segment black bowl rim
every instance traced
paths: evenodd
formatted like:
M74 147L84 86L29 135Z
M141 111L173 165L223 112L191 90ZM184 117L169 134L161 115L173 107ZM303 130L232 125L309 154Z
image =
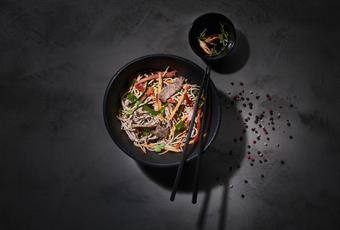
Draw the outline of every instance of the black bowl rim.
M230 19L226 16L220 13L214 12L211 12L201 15L195 19L192 23L188 34L188 38L191 49L193 50L196 55L197 55L202 59L209 62L212 61L216 61L224 58L229 55L234 48L237 40L236 30L234 25ZM201 53L193 47L193 43L191 35L192 33L192 29L194 25L195 24L201 19L204 17L213 16L217 16L215 15L221 16L224 18L227 23L231 25L232 31L231 31L234 35L234 40L235 40L228 52L223 54L223 53L216 56L206 56Z
M105 125L108 132L110 136L114 143L118 146L120 150L137 162L148 166L159 167L169 167L178 166L181 162L171 163L152 163L147 160L136 159L134 156L127 151L125 151L121 144L116 141L113 137L106 114L107 114L107 98L111 87L115 80L122 71L132 64L141 60L149 58L168 57L180 60L201 69L203 73L204 71L200 66L193 62L185 58L176 55L170 54L164 54L158 53L160 54L150 54L139 57L132 60L127 63L120 68L118 70L113 76L107 86L105 92L103 102L103 116ZM220 127L221 119L221 107L219 99L217 102L217 128L213 131L211 139L207 141L205 145L204 150L206 150L215 139ZM190 157L185 161L188 162L196 158L197 154L189 156ZM211 84L215 93L217 93L217 90L214 84Z

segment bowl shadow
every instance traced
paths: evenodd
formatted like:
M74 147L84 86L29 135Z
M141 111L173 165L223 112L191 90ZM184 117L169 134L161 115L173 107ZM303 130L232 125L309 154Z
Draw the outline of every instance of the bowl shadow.
M247 139L243 119L236 106L229 97L222 92L218 91L218 95L221 102L221 112L222 117L219 132L211 145L204 153L201 158L201 162L199 186L200 195L205 194L197 222L197 226L200 230L204 226L206 214L209 203L211 190L217 186L223 186L223 194L221 199L220 216L218 225L218 229L224 229L225 223L226 212L229 183L230 179L239 168L242 161L245 155ZM137 163L144 174L157 184L169 191L169 197L178 167L164 168L151 167ZM195 168L195 159L185 164L178 189L178 193L192 193L194 172Z
M247 62L249 58L250 54L250 49L248 40L246 37L240 30L236 29L236 40L235 47L231 50L229 54L222 59L209 64L211 64L212 71L213 70L219 73L229 74L234 73L238 71L243 68Z

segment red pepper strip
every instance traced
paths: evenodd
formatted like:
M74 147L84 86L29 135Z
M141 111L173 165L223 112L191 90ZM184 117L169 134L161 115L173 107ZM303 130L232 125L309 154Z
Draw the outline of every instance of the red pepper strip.
M188 105L191 107L193 106L192 102L189 97L187 93L186 94L185 92L184 97Z
M177 102L172 98L170 98L169 97L168 102L173 104Z
M140 84L135 84L135 88L141 92L144 92L145 88L144 88L143 84L139 83Z
M149 88L146 93L147 96L153 95L154 93L154 88L153 87L149 87Z
M200 135L201 123L201 107L198 111L197 118L197 129L196 127L197 131L196 135L193 139L193 143L196 143L199 139Z

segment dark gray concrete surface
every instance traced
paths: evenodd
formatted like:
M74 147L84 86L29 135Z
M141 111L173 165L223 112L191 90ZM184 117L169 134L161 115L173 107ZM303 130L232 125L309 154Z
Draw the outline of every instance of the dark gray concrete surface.
M98 1L2 0L0 4L0 121L0 229L172 229L300 229L340 229L340 182L339 107L340 103L339 54L339 1L243 1L168 1L102 0ZM204 67L202 62L190 49L186 36L191 23L199 15L212 11L223 13L233 21L238 31L239 45L236 57L225 65L222 73L212 72L212 78L221 94L223 109L222 127L217 138L204 157L203 174L198 204L191 205L190 180L190 166L186 169L181 190L173 203L169 201L171 181L174 175L172 170L163 171L141 167L123 153L111 140L105 128L102 116L102 101L107 83L118 68L134 58L150 53L171 53L190 59ZM274 108L274 113L281 112L281 120L275 120L276 132L270 130L270 140L265 147L262 141L251 147L252 155L259 151L264 152L269 162L260 164L257 157L253 167L247 157L247 146L256 136L249 128L243 140L234 144L233 138L241 135L242 120L237 120L237 108L229 106L228 92L235 93L243 89L262 96L254 102L254 113ZM272 102L265 99L266 93L272 94ZM240 119L246 119L248 110L244 110ZM287 118L292 123L291 127L286 126Z

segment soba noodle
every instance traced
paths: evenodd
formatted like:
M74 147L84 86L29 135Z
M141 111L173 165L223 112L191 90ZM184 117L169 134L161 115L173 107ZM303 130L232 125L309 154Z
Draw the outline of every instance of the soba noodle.
M169 67L163 71L141 74L134 78L128 90L121 96L121 108L117 117L121 122L121 127L126 133L131 141L145 153L149 150L162 154L169 152L182 152L187 134L189 125L193 111L193 107L197 100L197 96L199 91L199 86L194 84L189 84L186 79L178 75L175 70L169 72ZM194 143L198 140L201 115L200 107L195 120L193 132L191 134L190 144Z

